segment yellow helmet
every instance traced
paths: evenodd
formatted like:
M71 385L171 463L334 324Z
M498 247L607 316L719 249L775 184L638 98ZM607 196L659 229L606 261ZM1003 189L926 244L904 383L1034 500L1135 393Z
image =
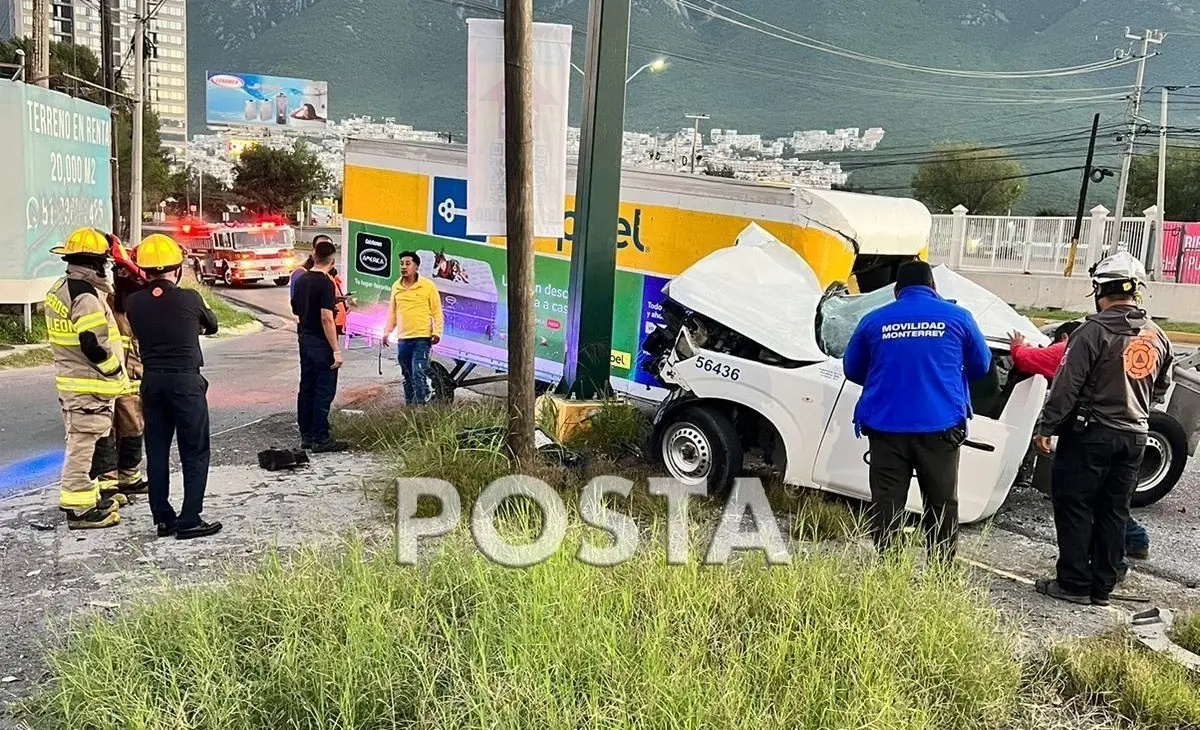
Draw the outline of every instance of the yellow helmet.
M136 248L134 253L137 266L143 269L166 269L181 265L184 257L182 249L173 239L166 235L157 233L147 236Z
M110 241L103 232L93 228L81 228L72 232L67 238L63 244L55 247L50 250L52 254L63 256L74 255L91 255L101 257L108 257L110 250Z

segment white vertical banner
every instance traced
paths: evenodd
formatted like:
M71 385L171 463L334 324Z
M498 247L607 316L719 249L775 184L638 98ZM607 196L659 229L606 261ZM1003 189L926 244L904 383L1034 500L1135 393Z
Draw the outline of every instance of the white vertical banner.
M504 236L506 231L505 135L504 130L505 80L503 20L470 18L468 24L468 116L467 235ZM570 82L572 26L563 24L533 23L533 188L534 236L540 238L561 238L564 234L564 205L566 193L568 95Z

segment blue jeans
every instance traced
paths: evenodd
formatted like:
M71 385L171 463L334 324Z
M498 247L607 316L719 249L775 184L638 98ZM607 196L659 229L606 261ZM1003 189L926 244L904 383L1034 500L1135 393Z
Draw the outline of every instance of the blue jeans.
M305 333L300 336L299 348L300 354L300 381L297 399L297 419L302 440L313 445L327 442L330 438L329 413L337 389L338 370L333 369L333 352L325 337Z
M1125 532L1125 543L1126 549L1148 548L1150 543L1147 531L1131 517L1126 521Z
M426 403L429 399L428 368L431 345L431 338L399 339L397 346L397 357L402 371L404 396L406 404L417 405Z

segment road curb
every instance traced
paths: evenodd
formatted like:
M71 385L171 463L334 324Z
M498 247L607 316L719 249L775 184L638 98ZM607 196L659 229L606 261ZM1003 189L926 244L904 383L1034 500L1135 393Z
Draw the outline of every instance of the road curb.
M1200 334L1166 330L1163 332L1173 343L1200 346ZM1050 323L1059 323L1066 320L1055 320L1038 317L1031 317L1030 320L1035 326L1040 327Z

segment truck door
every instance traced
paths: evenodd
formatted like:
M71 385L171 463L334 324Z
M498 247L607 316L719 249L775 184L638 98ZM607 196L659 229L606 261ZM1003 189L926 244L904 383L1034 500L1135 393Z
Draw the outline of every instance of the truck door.
M1005 500L1027 448L1045 391L1045 380L1039 377L1023 381L1005 395L998 418L978 413L968 422L968 438L960 453L959 476L959 518L961 523L968 524L991 516ZM860 386L845 381L815 459L813 480L820 488L864 501L870 501L868 439L855 437L852 413L862 392ZM910 511L919 512L923 506L915 477L911 484L907 506ZM993 371L998 368L994 358Z

